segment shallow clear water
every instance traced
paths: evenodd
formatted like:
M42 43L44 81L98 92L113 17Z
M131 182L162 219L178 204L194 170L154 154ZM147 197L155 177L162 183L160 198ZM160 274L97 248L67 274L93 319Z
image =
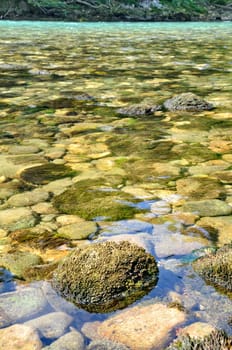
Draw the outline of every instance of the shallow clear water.
M228 321L232 314L232 301L203 282L192 270L189 262L202 251L193 251L213 243L206 237L191 236L187 244L183 239L182 231L193 224L180 223L178 219L150 212L152 204L161 199L179 195L177 181L193 175L203 177L220 177L216 171L230 170L232 163L231 149L232 113L231 97L232 93L232 23L94 23L22 22L0 21L0 159L2 182L0 190L2 209L11 195L32 189L20 187L8 195L3 195L13 183L17 183L21 169L48 161L61 162L81 172L84 179L105 176L120 176L119 187L132 192L136 197L136 189L140 200L135 206L147 212L141 220L142 226L137 222L106 223L98 218L101 238L123 234L134 235L145 234L148 249L159 260L160 276L158 286L140 302L147 303L159 300L170 301L170 292L174 291L180 294L182 302L189 312L189 320L204 320L232 334ZM121 116L116 109L135 103L159 104L176 94L189 91L197 94L215 105L215 110L196 113L186 113L161 112L147 116ZM60 307L74 316L74 326L80 329L85 322L106 318L110 315L95 315L67 305ZM1 298L10 290L30 288L13 280L7 275L0 286ZM56 229L56 214L49 219L43 212L38 219L54 233ZM224 190L223 200L231 205L232 189L230 180L222 182ZM21 248L4 237L1 241L1 252L9 252L12 243L16 249ZM14 146L28 146L37 145L40 150L25 154ZM41 282L35 282L36 287L49 295L49 287ZM40 252L42 257L52 259L56 254L56 249L48 253ZM64 151L62 155L50 156L53 149ZM171 197L172 211L175 212L175 200ZM79 130L74 128L82 124L91 123ZM58 309L49 303L48 311ZM144 226L144 220L149 222L150 226ZM178 242L175 250L172 242ZM43 339L44 344L49 343L48 339Z

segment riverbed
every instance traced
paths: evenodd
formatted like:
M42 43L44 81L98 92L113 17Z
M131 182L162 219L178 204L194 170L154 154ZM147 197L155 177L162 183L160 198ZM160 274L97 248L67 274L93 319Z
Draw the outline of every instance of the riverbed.
M34 276L27 279L1 267L0 274L0 329L16 324L32 324L45 316L45 331L39 331L39 340L44 348L74 329L82 334L85 349L96 337L97 328L113 316L138 306L151 308L158 303L177 304L185 310L187 316L182 326L198 321L205 322L232 335L232 302L230 297L204 282L193 270L190 262L214 248L232 242L232 107L231 103L232 89L232 22L207 23L82 23L11 21L0 21L0 257L20 251L35 255L48 265L57 262L74 248L97 241L114 240L128 240L144 247L157 260L160 272L157 286L148 294L122 311L97 313L85 311L59 297L51 287L50 278ZM60 197L69 189L80 188L87 193L98 188L103 192L117 192L116 202L122 206L113 210L103 209L106 201L103 195L90 206L83 201L75 211L71 202ZM163 103L174 96L189 92L194 93L214 106L213 110L195 111L170 111L162 108ZM138 349L146 349L142 337ZM174 329L167 345L175 336L178 329ZM141 113L141 106L149 106L147 110ZM161 106L152 110L150 106Z

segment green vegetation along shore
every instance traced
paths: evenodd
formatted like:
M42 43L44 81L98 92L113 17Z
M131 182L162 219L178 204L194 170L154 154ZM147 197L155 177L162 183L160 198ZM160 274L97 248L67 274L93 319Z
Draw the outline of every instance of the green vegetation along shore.
M0 4L0 18L18 20L24 19L35 20L57 20L80 21L165 21L199 21L232 20L232 4L231 0L2 0Z

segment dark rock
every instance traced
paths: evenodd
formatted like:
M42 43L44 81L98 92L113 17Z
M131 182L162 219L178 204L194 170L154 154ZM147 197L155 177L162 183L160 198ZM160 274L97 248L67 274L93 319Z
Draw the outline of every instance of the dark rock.
M157 105L142 105L137 104L139 105L133 105L125 107L120 108L116 111L119 113L125 115L135 116L144 115L148 115L152 114L157 111L159 111L161 110L161 106Z
M61 295L81 307L91 312L106 312L121 308L126 306L145 294L157 283L158 277L158 270L156 262L152 255L146 253L144 249L125 241L120 243L110 242L98 243L75 249L58 267L53 276L53 286Z
M182 93L182 94L174 96L173 98L169 99L164 102L164 106L167 110L174 111L197 111L210 110L214 108L215 107L211 104L205 101L196 95L192 93Z
M46 184L52 181L66 177L70 177L76 175L76 172L74 171L70 168L64 165L60 164L48 163L50 164L46 164L29 168L26 169L21 172L20 177L24 182L31 184L37 185L41 185Z

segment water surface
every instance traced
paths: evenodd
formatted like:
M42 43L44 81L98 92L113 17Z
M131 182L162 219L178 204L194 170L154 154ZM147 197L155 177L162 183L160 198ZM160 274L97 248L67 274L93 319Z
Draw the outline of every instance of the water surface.
M100 177L117 177L117 188L138 198L136 206L147 211L135 218L143 223L125 221L106 223L103 217L95 218L100 228L99 233L102 238L124 234L136 236L145 234L148 250L159 260L160 276L158 286L140 303L152 303L158 300L171 301L170 292L174 291L179 294L183 304L189 312L189 320L199 320L208 322L232 334L232 329L228 322L232 314L232 304L230 299L204 283L193 271L189 262L201 253L194 250L216 243L205 231L202 236L189 230L187 246L183 233L189 227L195 225L163 214L151 212L151 205L162 199L170 206L170 215L176 212L182 196L177 185L180 179L195 176L199 178L218 179L223 189L222 200L232 205L231 173L232 159L231 153L232 111L231 101L232 91L232 23L98 23L22 22L0 21L0 154L1 201L2 209L12 195L35 189L29 186L22 187L19 181L19 172L29 166L51 162L68 165L79 173L73 182ZM161 111L149 116L120 115L118 108L134 104L160 104L170 97L183 92L193 92L215 105L215 110L197 113L174 113ZM106 318L111 315L91 314L75 307L61 306L75 318L73 324L78 330L87 322ZM59 229L56 218L63 213L48 214L41 212L35 224L54 234ZM19 283L4 272L0 298L8 291L28 289L30 285ZM7 231L7 236L0 241L2 253L10 251L13 243L15 249L31 249L11 241L11 233ZM62 250L39 251L44 259L52 260ZM31 285L48 295L52 294L47 284L41 281ZM37 150L23 152L21 146L37 146ZM44 314L58 308L49 302ZM217 174L228 170L226 182L220 180L225 174ZM56 192L50 189L52 196L46 200L49 204ZM214 198L211 193L206 193L205 197ZM43 339L44 345L50 343L49 339ZM204 196L199 192L198 199ZM144 225L147 220L151 226ZM38 188L46 189L43 184Z

